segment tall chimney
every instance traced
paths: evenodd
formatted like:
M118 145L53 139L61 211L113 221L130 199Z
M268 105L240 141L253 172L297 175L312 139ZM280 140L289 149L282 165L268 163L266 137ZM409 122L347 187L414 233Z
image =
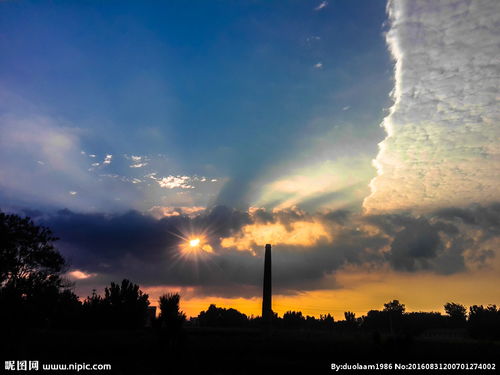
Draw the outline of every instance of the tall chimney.
M264 272L263 291L262 314L262 318L264 323L270 324L272 317L272 307L271 303L272 295L272 286L271 263L271 245L266 243L265 248L265 257Z

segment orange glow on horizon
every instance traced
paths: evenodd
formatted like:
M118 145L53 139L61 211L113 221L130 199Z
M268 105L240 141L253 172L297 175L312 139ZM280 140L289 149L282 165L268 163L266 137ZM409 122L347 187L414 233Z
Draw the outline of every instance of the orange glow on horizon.
M413 274L409 273L399 273L387 270L367 271L350 269L337 272L336 277L325 281L325 284L332 283L332 289L299 292L294 295L273 295L272 308L281 318L286 311L300 311L305 315L318 317L322 314L332 314L336 320L344 320L344 311L353 311L358 317L364 315L370 310L382 310L384 304L396 298L406 306L406 311L436 311L444 314L443 305L448 302L460 303L466 306L477 305L500 304L500 290L490 287L498 282L498 273L493 270L472 272L451 275L438 275L430 273ZM173 290L181 294L180 308L190 317L197 317L202 310L207 310L210 304L225 308L233 308L247 315L261 316L262 298L258 297L247 298L203 297L196 296L196 287L155 287L144 290L150 295L151 305L157 305L157 299L162 294ZM341 286L337 289L333 289L333 285ZM435 285L441 285L438 290Z

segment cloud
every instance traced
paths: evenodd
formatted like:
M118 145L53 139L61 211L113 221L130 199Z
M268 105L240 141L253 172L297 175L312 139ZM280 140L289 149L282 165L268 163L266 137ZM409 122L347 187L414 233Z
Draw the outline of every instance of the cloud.
M321 38L320 36L312 35L314 36L310 36L305 38L305 42L308 44L310 44L314 42L316 42L322 39Z
M299 246L310 247L318 242L331 240L331 237L322 223L313 219L312 221L294 221L287 226L281 223L262 223L247 225L241 229L241 233L233 237L224 238L221 242L222 247L251 251L253 247L261 247L266 244L274 242L283 245Z
M140 184L143 176L132 175L127 165L123 165L121 158L114 158L111 153L102 154L102 160L98 162L95 154L85 151L84 145L92 136L88 130L83 130L74 123L45 114L29 102L9 92L0 90L0 207L29 207L47 209L58 209L65 207L74 210L86 212L99 210L114 212L131 208L146 209L158 204L179 204L174 192L168 196L158 184ZM99 134L104 149L109 147Z
M412 271L434 269L440 269L433 262L439 258L439 252L444 250L444 244L439 235L439 231L437 227L432 225L426 218L408 218L402 225L402 229L395 233L390 248L390 252L387 253L387 258L395 270ZM463 256L459 251L456 255L455 264L447 269L451 272L456 272L464 269Z
M496 234L500 234L500 204L496 203L487 206L475 205L468 208L444 208L439 210L435 213L438 217L454 221L476 227L487 228L488 232Z
M29 104L20 103L8 105L10 100L3 97L0 91L0 106L10 107L0 115L1 136L0 141L0 208L29 206L46 210L65 208L83 212L122 212L129 209L147 210L153 206L206 206L220 188L219 179L195 176L159 174L170 168L164 166L156 159L151 159L151 168L145 156L130 169L130 162L124 159L115 157L110 153L104 154L98 162L94 154L82 151L84 140L90 136L73 124L36 112L31 113ZM179 194L196 188L196 193Z
M69 272L68 271L67 276L70 278L76 280L82 280L97 276L97 274L91 274L84 272L80 270L74 270Z
M371 183L372 194L363 203L368 213L410 209L427 210L479 203L487 204L497 200L500 193L500 183L497 172L500 168L500 107L498 103L500 95L500 47L492 41L498 40L498 25L500 21L500 2L486 0L469 2L464 0L434 1L389 1L390 30L387 34L387 43L395 61L395 71L394 104L383 122L387 135L374 162L377 169L377 176Z
M77 207L77 201L69 198L77 187L85 189L91 186L85 163L85 157L79 153L80 145L78 129L71 128L46 116L33 115L28 112L23 114L5 112L0 118L2 136L0 138L0 190L11 204L41 202L47 205L58 203L62 203L70 207Z
M188 182L191 180L189 176L166 176L168 177L159 178L158 177L157 182L162 188L175 189L173 188L191 189L195 187Z
M112 158L113 156L111 154L107 154L105 157L103 162L102 163L103 165L107 165L111 164Z
M220 206L194 212L184 212L180 209L169 211L161 218L133 211L123 214L81 214L66 210L50 215L42 215L37 221L50 227L60 239L58 246L75 270L96 276L81 279L78 284L100 286L127 277L144 286L168 285L194 289L197 295L239 296L243 289L247 296L259 296L261 291L263 244L273 243L273 264L276 293L293 294L306 290L337 288L334 275L341 270L356 267L381 271L390 268L397 272L414 273L423 272L446 275L494 267L498 254L497 249L500 242L497 223L500 219L500 205L495 205L436 211L424 216L416 216L408 213L372 215L368 216L342 210L312 215L300 210L267 210L257 207L247 212ZM204 251L183 251L192 238L199 238Z
M171 216L179 216L183 215L190 216L195 216L199 214L207 208L202 206L184 207L155 206L147 210L151 215L158 219Z
M217 179L209 179L205 177L192 176L182 175L171 175L164 177L158 177L156 172L148 173L143 177L152 179L158 183L161 188L170 189L193 189L200 186L199 182L217 182Z
M145 156L134 155L128 156L126 153L124 156L126 160L127 159L132 161L132 164L129 165L130 168L141 168L146 166L150 163L147 162L150 161L150 158Z
M132 168L141 168L148 165L148 163L135 163L137 164L133 164L128 167Z
M321 62L319 62L315 64L314 67L314 68L319 69L321 69L323 67L323 63Z
M328 5L328 1L322 1L318 6L314 8L315 11L319 11L327 7Z

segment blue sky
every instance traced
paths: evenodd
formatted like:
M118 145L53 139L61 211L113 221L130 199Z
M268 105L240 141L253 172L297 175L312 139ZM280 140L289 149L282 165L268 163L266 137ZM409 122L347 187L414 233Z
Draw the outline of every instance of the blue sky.
M16 117L25 116L28 102L33 116L45 115L62 127L78 130L78 146L101 161L110 153L114 158L106 172L136 179L154 171L162 175L205 176L222 182L209 190L212 195L194 198L193 204L209 205L215 203L244 206L254 203L259 193L252 184L269 181L268 171L284 162L303 165L314 159L333 159L362 155L367 160L374 157L384 133L378 126L390 102L388 94L392 87L392 65L384 43L385 1L330 1L323 7L315 1L273 2L266 1L166 2L63 2L3 2L0 23L2 58L0 62L0 81L8 102L6 112L17 112ZM149 170L142 174L118 163L123 155L148 157ZM148 209L143 192L132 192L136 186L116 188L119 196L137 196L130 208ZM113 210L128 208L93 198L88 191L85 206L95 199L101 208ZM317 148L308 141L314 137L328 140L328 150L317 156ZM159 193L149 192L151 203L159 203ZM26 197L25 203L35 205L44 203ZM65 196L60 202L61 206L69 205ZM23 99L14 104L12 96ZM345 147L346 137L351 145Z

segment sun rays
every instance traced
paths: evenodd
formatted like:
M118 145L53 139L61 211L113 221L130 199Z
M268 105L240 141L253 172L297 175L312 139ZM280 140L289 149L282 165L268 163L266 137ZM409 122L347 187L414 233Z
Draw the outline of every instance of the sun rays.
M205 272L213 272L221 269L214 260L215 253L213 246L215 238L214 234L207 228L197 228L190 226L186 228L181 227L177 228L175 232L171 231L169 234L174 235L178 240L168 248L168 253L171 254L170 263L168 269L179 267L185 271L186 275L191 274L198 278Z

